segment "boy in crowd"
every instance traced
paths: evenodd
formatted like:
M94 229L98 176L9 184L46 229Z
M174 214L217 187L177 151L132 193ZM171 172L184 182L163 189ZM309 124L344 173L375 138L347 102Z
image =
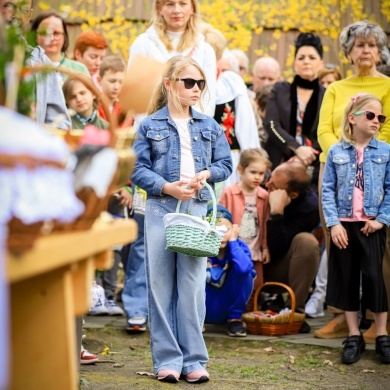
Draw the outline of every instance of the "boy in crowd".
M123 113L119 104L119 96L122 90L126 70L126 66L123 60L118 55L110 55L105 57L102 61L97 79L100 85L102 93L107 99L109 106L110 112L118 118L119 125L124 126L132 126L133 118L125 119L125 113ZM99 104L98 109L99 116L103 119L108 120L101 104Z
M232 214L224 207L218 204L217 209L217 229L224 233L224 237L221 243L218 255L214 257L208 258L206 275L206 313L205 324L222 324L227 322L227 331L229 336L236 337L244 337L247 335L245 326L242 321L242 315L246 310L247 306L247 302L252 294L256 273L253 269L253 264L249 247L242 240L238 239L239 231L238 225L232 223Z

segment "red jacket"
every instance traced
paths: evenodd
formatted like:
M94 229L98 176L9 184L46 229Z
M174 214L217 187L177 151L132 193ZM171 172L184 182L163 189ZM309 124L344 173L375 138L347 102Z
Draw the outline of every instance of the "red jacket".
M219 203L225 207L231 212L234 224L240 225L245 209L245 197L243 192L237 183L228 187L223 190ZM267 241L267 222L270 212L268 198L268 192L262 188L258 186L257 195L257 202L256 202L259 225L260 232L259 243L258 243L261 250L268 248Z

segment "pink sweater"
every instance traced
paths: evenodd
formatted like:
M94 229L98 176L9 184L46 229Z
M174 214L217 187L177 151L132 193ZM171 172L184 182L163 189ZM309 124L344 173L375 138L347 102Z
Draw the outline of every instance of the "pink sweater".
M237 183L224 189L220 199L219 203L228 209L232 213L233 223L240 225L245 209L245 195ZM257 195L257 201L256 203L260 230L261 234L259 238L259 248L262 250L268 248L267 243L267 221L269 217L269 212L268 192L262 188L258 186Z

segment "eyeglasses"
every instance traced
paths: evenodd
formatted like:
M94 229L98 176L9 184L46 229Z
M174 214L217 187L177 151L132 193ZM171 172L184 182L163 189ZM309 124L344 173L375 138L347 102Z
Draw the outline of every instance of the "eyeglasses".
M202 79L201 80L197 80L190 78L177 78L179 79L175 79L175 81L183 81L186 89L192 89L197 83L198 88L201 90L205 89L206 81Z
M56 39L58 39L64 36L64 32L60 32L54 31L55 32L43 31L39 31L36 33L40 36L47 37L51 37L51 36Z
M367 120L374 120L375 116L376 117L378 118L378 122L382 124L386 121L386 116L382 115L377 115L374 113L370 111L357 111L352 114L354 115L360 115L365 114Z
M14 14L18 9L21 14L27 14L31 11L31 7L23 2L19 3L21 4L16 4L9 2L8 2L3 5L3 9L13 14Z

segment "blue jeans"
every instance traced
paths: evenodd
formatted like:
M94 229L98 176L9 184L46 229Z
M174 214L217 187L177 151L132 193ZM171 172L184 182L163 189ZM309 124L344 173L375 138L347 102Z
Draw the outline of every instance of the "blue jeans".
M174 370L185 375L194 371L204 369L208 360L208 355L202 333L202 328L205 316L205 298L206 258L196 258L176 253L167 249L163 219L164 215L175 211L178 200L170 197L156 198L147 198L145 218L146 267L149 310L149 323L153 364L155 373L163 369L169 369ZM200 201L195 198L187 202L183 202L180 211L185 212L188 208L193 216L199 216L206 215L207 201Z
M131 246L128 258L125 275L125 283L122 295L123 306L126 313L127 317L140 316L147 318L148 314L147 297L145 262L144 219L146 218L141 214L134 214L133 218L137 222L138 228L138 236L135 242L131 244Z
M222 324L231 319L241 319L242 315L247 309L247 303L252 293L254 285L254 277L252 273L246 274L238 274L232 267L228 272L225 282L221 288L206 284L206 315L205 322L211 324Z

